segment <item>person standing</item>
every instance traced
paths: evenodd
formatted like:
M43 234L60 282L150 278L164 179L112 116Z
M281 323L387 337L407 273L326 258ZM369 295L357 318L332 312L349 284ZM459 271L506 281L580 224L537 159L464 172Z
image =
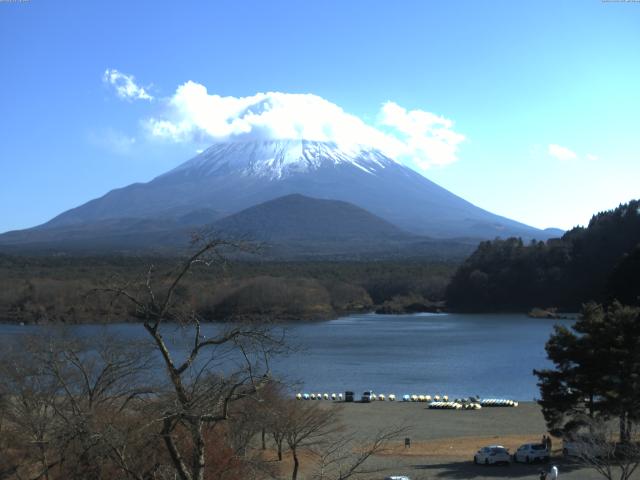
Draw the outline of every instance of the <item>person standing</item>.
M551 480L555 480L558 478L558 474L559 472L557 466L554 465L551 469Z
M546 480L547 478L547 474L544 470L540 470L539 476L539 480Z

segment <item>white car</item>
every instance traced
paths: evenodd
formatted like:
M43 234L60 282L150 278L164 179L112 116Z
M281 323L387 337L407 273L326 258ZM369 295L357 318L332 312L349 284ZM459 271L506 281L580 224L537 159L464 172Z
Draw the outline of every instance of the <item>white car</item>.
M550 457L549 452L545 445L541 443L528 443L530 444L525 444L519 447L515 453L513 458L514 462L522 462L526 463L541 462L548 462Z
M474 456L474 464L504 464L509 465L511 461L511 457L507 449L499 445L492 445L481 448Z
M383 480L412 480L407 476L388 476Z

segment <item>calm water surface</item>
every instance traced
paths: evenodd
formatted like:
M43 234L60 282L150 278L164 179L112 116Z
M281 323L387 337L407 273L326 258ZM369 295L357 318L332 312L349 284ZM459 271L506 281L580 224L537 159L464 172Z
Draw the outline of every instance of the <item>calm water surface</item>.
M532 369L548 367L544 346L555 324L571 325L572 320L557 320L531 319L524 315L504 314L443 314L387 315L364 314L350 316L326 322L285 324L289 343L298 347L296 352L272 362L274 372L290 381L300 381L299 391L316 392L336 392L373 390L378 393L413 394L446 394L453 396L507 397L519 400L531 400L539 395ZM86 325L71 327L73 334L86 337L108 334L130 338L145 338L146 334L140 325L117 324L106 326ZM17 335L46 332L52 327L0 325L0 336L6 341ZM166 332L179 350L187 347L178 331ZM212 336L220 326L208 325L202 330Z

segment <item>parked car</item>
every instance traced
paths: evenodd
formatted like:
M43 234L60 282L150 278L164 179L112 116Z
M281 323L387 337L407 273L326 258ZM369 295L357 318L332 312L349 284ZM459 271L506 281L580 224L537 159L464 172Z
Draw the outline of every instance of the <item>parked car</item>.
M353 391L346 391L344 397L344 401L347 402L354 402L354 397L355 395Z
M361 402L363 403L367 403L371 402L371 398L372 392L370 391L364 391L361 397Z
M388 476L383 480L411 480L410 477L406 476Z
M545 445L541 443L529 443L520 446L514 454L513 458L514 462L522 462L526 463L541 462L548 462L550 457L550 453Z
M511 462L511 457L508 451L505 447L498 445L492 445L481 448L474 456L474 464L504 464L509 465Z

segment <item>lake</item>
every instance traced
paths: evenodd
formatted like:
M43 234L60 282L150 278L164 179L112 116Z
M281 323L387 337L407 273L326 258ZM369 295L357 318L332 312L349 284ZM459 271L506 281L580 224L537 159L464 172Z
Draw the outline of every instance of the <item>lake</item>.
M437 314L391 315L360 314L323 322L284 324L289 342L299 348L287 357L275 359L272 364L275 373L293 382L298 381L302 384L297 390L307 392L335 392L372 390L377 393L448 395L452 397L476 395L483 397L503 397L523 401L532 400L539 395L532 369L550 366L543 348L555 324L571 325L573 321L537 319L515 314ZM131 338L146 338L142 326L133 324L117 324L108 326L84 325L69 327L75 335L87 337L109 334ZM0 337L7 342L17 335L46 332L53 327L5 325L0 325ZM187 348L176 331L171 338L178 348ZM205 325L202 332L212 336L220 326Z

